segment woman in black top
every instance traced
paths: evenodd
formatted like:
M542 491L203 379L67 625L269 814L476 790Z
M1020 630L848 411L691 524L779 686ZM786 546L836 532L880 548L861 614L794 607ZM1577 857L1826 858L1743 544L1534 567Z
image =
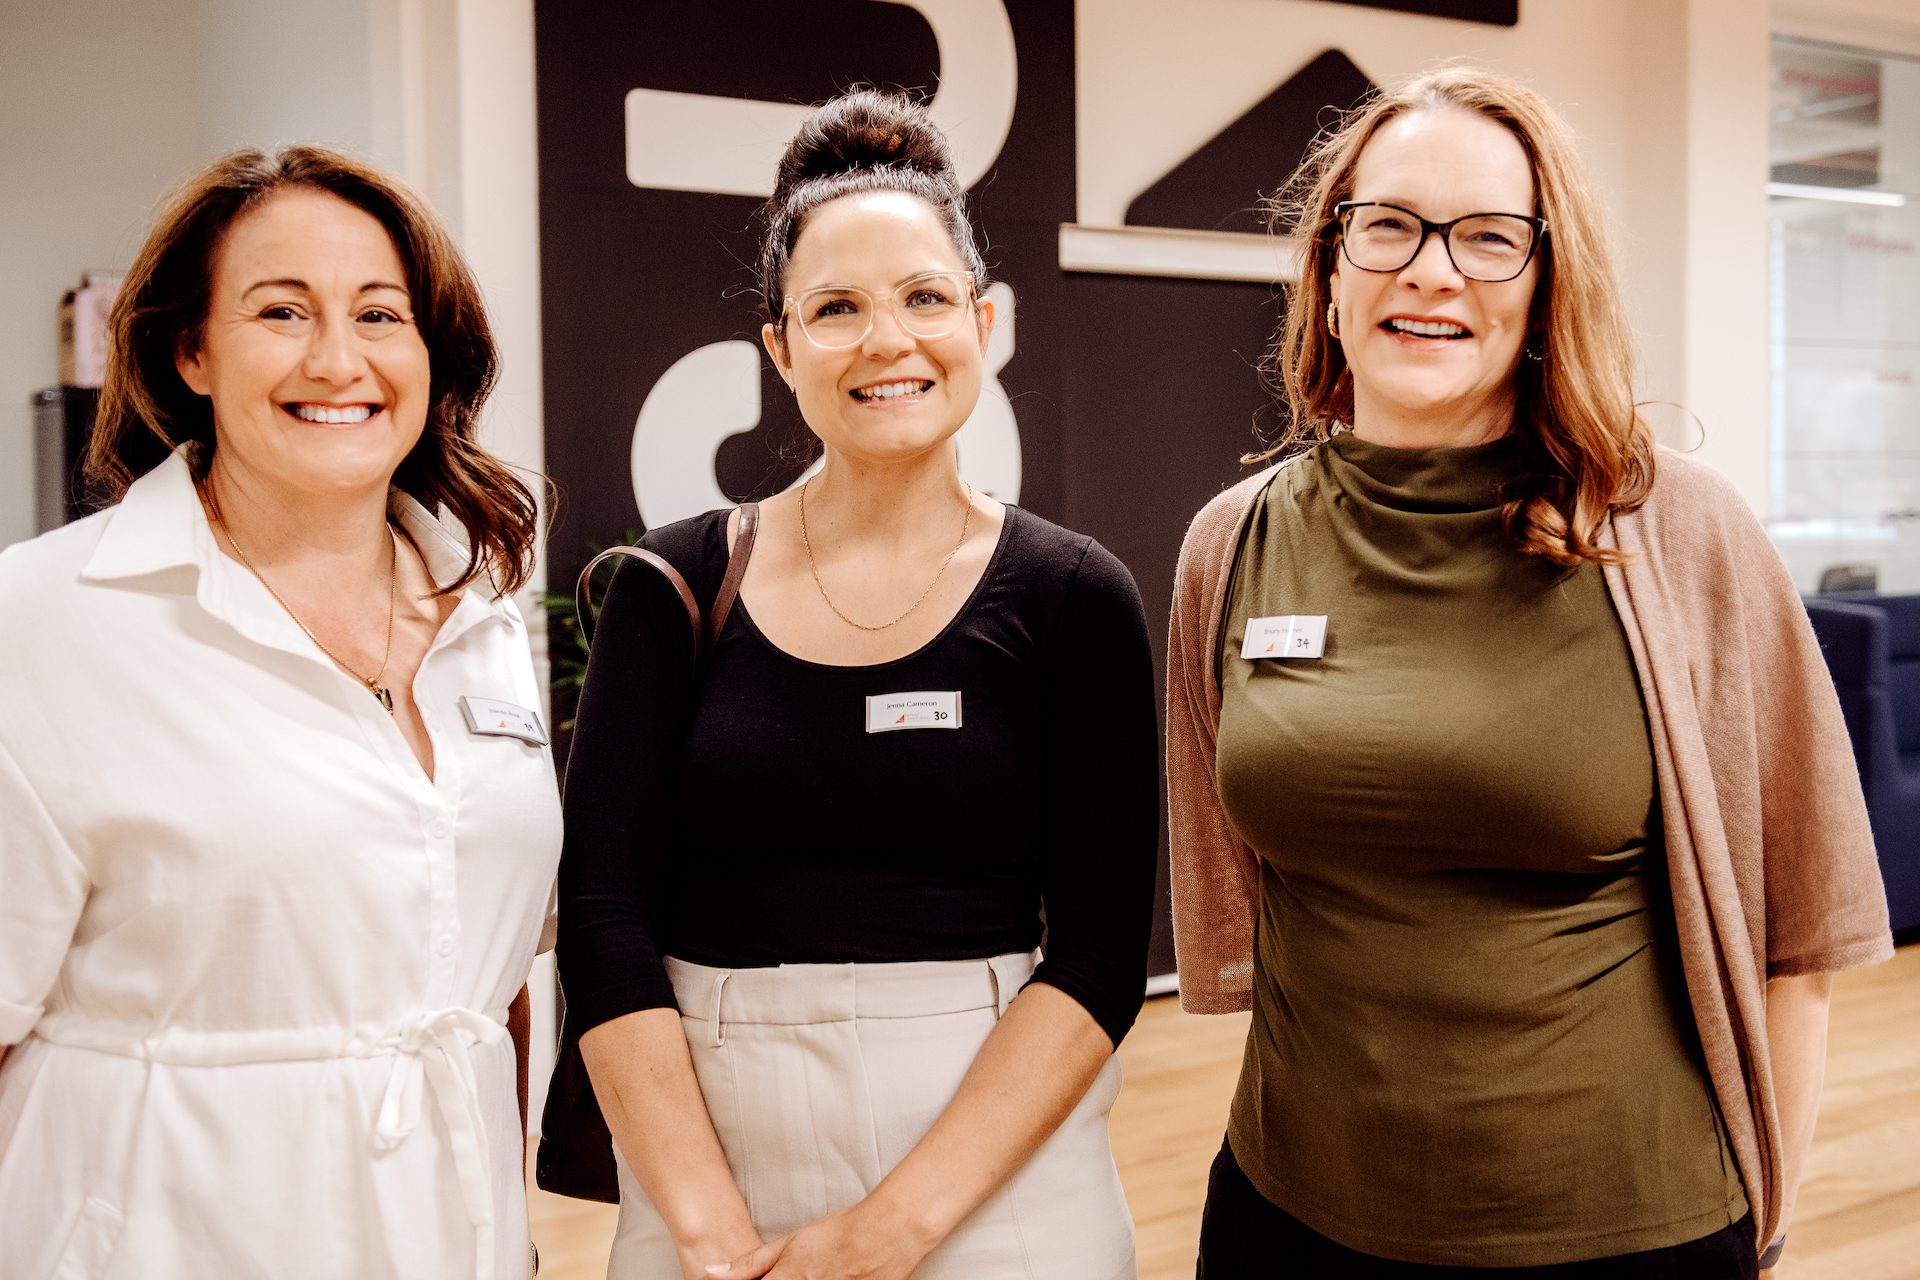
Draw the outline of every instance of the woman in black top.
M791 143L766 213L762 280L770 318L762 337L825 452L817 476L762 505L758 537L727 625L696 662L686 608L664 575L644 565L617 574L602 614L569 770L559 961L587 1062L621 1158L622 1216L609 1275L706 1277L1133 1277L1132 1237L1104 1126L1119 1079L1111 1053L1137 1013L1143 988L1158 810L1156 740L1148 642L1138 594L1127 569L1094 542L973 491L959 475L952 439L976 404L993 308L945 142L917 105L869 91L831 101ZM645 540L711 602L726 570L740 515L719 510L652 531ZM1045 908L1047 957L1034 967Z

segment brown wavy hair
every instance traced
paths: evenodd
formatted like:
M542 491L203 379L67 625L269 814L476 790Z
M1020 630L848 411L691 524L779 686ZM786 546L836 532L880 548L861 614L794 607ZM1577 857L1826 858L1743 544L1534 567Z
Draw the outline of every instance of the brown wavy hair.
M1335 253L1334 205L1353 196L1353 174L1362 149L1381 128L1402 115L1441 108L1473 112L1504 126L1518 139L1528 158L1546 231L1527 342L1540 359L1523 358L1517 371L1515 430L1531 441L1537 464L1503 511L1509 532L1522 550L1570 567L1586 562L1618 563L1622 555L1595 545L1610 512L1631 510L1645 500L1656 464L1653 432L1635 408L1632 351L1604 225L1572 132L1543 98L1516 80L1477 68L1457 65L1430 72L1362 103L1316 141L1302 165L1268 207L1275 226L1297 237L1306 248L1286 316L1267 359L1267 373L1286 403L1290 419L1272 449L1246 457L1250 463L1293 452L1353 420L1353 383L1340 345L1325 325Z
M404 266L416 322L430 360L429 408L421 439L397 467L393 483L431 510L443 509L465 527L469 559L464 571L438 594L452 594L485 575L497 594L510 594L524 584L532 567L539 515L530 486L475 441L480 411L497 378L498 358L480 289L450 236L422 199L396 180L343 154L313 146L291 146L272 152L244 149L215 162L168 197L122 286L109 320L110 346L98 415L84 463L91 497L102 505L118 500L130 484L188 441L200 445L191 452L197 478L204 478L217 446L211 403L187 387L176 369L177 354L198 349L209 308L214 259L229 227L278 192L297 187L327 192L370 214L386 229Z

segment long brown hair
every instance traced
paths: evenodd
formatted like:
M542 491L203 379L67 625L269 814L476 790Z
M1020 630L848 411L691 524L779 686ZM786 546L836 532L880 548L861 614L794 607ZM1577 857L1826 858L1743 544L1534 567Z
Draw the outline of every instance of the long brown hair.
M418 329L429 353L431 381L425 430L394 475L395 484L430 510L443 509L465 528L469 564L440 594L451 594L485 574L498 595L519 589L531 571L539 516L530 487L475 441L481 408L495 383L498 359L480 290L454 243L425 202L397 181L338 152L311 146L291 146L272 152L241 150L216 161L169 197L124 281L110 317L110 346L99 410L84 465L92 496L102 504L118 500L128 486L185 442L197 442L193 465L203 478L217 445L210 401L188 389L175 367L178 353L198 349L209 307L214 258L229 227L278 191L302 187L329 193L370 214L386 229L403 264Z
M1513 132L1529 158L1541 217L1549 224L1529 329L1530 356L1517 369L1515 430L1530 439L1539 465L1505 509L1508 530L1522 549L1567 566L1622 558L1595 544L1610 511L1630 510L1644 501L1653 479L1655 449L1652 431L1634 407L1632 350L1605 232L1572 132L1544 100L1520 82L1479 68L1453 66L1427 73L1365 102L1321 138L1269 208L1277 224L1308 245L1280 333L1269 353L1268 371L1286 401L1291 418L1274 447L1247 460L1263 460L1326 437L1338 423L1353 421L1353 386L1342 348L1325 323L1337 241L1332 233L1334 205L1351 197L1354 171L1362 149L1381 128L1399 116L1423 110L1461 109L1486 117Z

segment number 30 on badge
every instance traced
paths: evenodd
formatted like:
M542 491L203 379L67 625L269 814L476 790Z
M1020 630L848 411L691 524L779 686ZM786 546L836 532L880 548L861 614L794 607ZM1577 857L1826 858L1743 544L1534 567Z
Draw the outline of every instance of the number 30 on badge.
M958 729L961 724L961 697L959 691L920 691L892 694L867 696L865 700L866 732L873 733L912 729Z

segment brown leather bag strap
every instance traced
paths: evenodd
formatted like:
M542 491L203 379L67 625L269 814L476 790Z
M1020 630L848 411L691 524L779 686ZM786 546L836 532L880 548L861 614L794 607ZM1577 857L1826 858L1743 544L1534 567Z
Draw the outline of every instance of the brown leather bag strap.
M716 643L736 597L750 558L759 520L758 503L744 503L738 508L740 517L726 572L712 608L706 634L708 645Z
M701 649L701 634L699 608L693 591L683 576L666 560L653 551L637 546L621 545L609 548L594 557L581 572L575 591L576 608L583 634L590 643L597 609L591 595L591 576L599 565L611 558L628 557L638 559L652 566L665 576L674 587L688 613L696 657Z

